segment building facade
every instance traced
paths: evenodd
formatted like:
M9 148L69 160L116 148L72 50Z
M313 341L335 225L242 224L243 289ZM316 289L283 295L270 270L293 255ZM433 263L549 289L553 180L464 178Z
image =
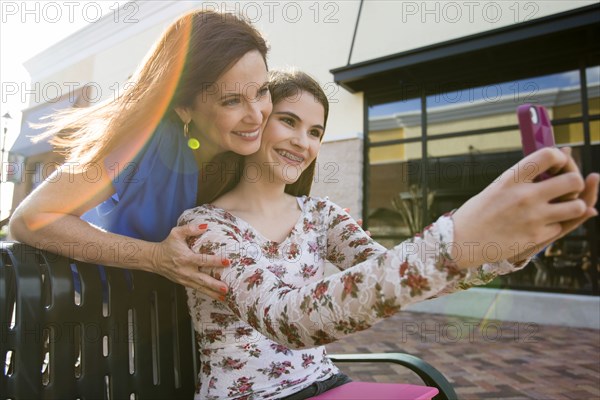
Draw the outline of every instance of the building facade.
M10 152L12 157L22 163L21 174L15 174L14 206L59 163L61 158L41 143L34 149L25 137L32 134L27 124L62 107L90 105L117 95L164 28L179 15L194 8L218 9L240 13L253 22L266 36L271 46L269 68L298 67L320 80L331 102L330 119L318 165L313 194L329 197L363 219L375 238L390 246L412 234L407 218L418 220L421 227L441 213L455 208L483 188L522 157L515 110L520 103L541 103L550 110L558 145L572 145L585 173L599 169L600 117L598 22L600 10L596 1L474 2L352 1L219 2L201 1L138 1L125 4L119 11L79 31L28 61L25 65L39 89L58 88L59 95L51 99L41 96L24 112L22 133ZM526 268L527 273L494 284L498 287L591 295L598 300L598 271L592 260L598 260L599 230L596 222L571 237L562 250L573 257L548 257L547 263Z

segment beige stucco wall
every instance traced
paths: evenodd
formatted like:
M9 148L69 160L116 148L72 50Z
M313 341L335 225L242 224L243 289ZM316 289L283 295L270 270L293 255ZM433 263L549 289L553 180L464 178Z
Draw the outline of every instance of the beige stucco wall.
M354 63L405 51L518 23L562 12L596 3L596 1L559 1L555 0L527 1L438 1L369 0L364 3L360 25L352 60Z
M122 90L127 79L134 73L146 54L150 49L155 40L160 36L163 28L162 25L152 27L106 50L99 53L93 57L93 69L94 67L93 80L95 85L102 89L99 101L115 96L117 92Z
M55 101L55 99L62 97L73 91L81 88L88 82L94 79L93 57L89 57L75 64L56 73L41 79L32 79L31 89L31 94L29 97L29 108L41 104Z

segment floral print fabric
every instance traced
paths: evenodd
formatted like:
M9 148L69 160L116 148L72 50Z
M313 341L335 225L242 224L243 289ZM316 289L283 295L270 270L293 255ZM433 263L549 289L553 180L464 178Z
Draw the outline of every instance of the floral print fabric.
M245 221L218 207L207 205L188 210L179 218L179 225L208 223L208 231L200 237L189 240L190 249L201 254L219 255L232 261L229 268L211 270L213 275L221 278L230 288L225 303L215 301L195 290L187 289L189 306L201 355L199 399L250 399L283 397L301 390L313 382L327 379L339 371L326 356L324 345L352 333L366 329L375 323L392 315L408 304L489 281L499 274L513 271L514 267L508 261L485 265L474 271L460 271L448 257L447 247L453 238L453 224L450 215L443 216L421 233L389 250L373 241L343 209L326 199L305 197L298 199L302 215L283 243L276 243L265 238ZM332 263L342 271L324 278L325 261Z

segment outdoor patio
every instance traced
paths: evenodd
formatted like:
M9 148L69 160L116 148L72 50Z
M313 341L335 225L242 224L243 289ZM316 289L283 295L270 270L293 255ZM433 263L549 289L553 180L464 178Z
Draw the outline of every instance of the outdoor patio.
M548 400L571 399L600 399L600 332L592 329L577 329L568 327L494 321L486 321L450 316L409 312L403 312L377 325L372 329L328 346L328 352L333 353L405 352L420 357L440 370L453 385L460 399L541 399ZM416 375L402 367L389 364L337 364L355 380L390 382L421 383Z

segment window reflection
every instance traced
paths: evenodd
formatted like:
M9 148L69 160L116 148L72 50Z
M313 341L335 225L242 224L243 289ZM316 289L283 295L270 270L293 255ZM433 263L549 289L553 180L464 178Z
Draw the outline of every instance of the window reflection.
M426 98L426 128L422 126L421 98L415 98L374 106L369 109L369 169L366 195L368 207L366 211L367 221L374 238L389 247L410 236L413 230L405 214L410 213L424 226L443 213L458 207L493 181L500 174L522 158L520 134L517 126L516 109L522 103L536 103L546 107L553 122L556 144L574 146L573 154L580 166L584 152L584 125L580 72L576 70L556 74L463 89L448 88ZM547 279L548 274L555 272L542 265L542 256L536 267L494 283L517 288L582 292L590 288L589 273L585 274L584 260L574 261L576 279ZM586 89L589 110L592 163L597 166L597 156L600 152L600 66L586 69L587 83ZM586 242L589 238L579 234L566 240ZM412 205L427 203L426 211ZM423 160L423 144L427 156Z

